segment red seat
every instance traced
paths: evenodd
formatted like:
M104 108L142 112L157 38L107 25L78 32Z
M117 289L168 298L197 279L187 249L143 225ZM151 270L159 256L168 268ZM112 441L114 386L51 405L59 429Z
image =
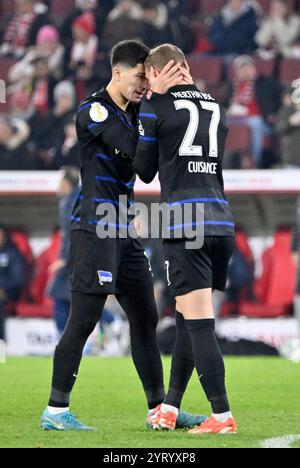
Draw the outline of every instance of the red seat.
M22 255L26 262L28 266L33 266L34 262L34 258L27 233L25 231L19 230L14 230L10 233L11 235L11 239L13 243L14 243L18 250Z
M280 80L283 84L287 85L291 85L292 83L295 79L299 79L300 75L300 60L298 59L284 59L281 65L280 72Z
M244 302L239 303L239 315L244 316L251 318L274 318L284 316L288 314L289 310L289 306L272 306L264 304L258 303Z
M43 302L44 303L38 304L22 303L18 304L16 310L17 310L17 314L19 317L28 318L51 318L53 315L53 304L52 300L48 299Z
M44 300L46 288L49 281L51 277L51 273L49 270L50 265L58 258L60 245L60 234L58 230L52 237L50 246L36 259L36 267L35 276L33 280L30 288L32 297L36 303L41 304Z
M250 247L248 241L248 237L246 233L242 230L241 229L237 229L235 240L236 247L243 255L247 261L248 265L253 269L254 269L254 258Z
M291 255L291 241L292 235L290 230L280 230L275 234L274 245L265 252L262 259L263 265L263 272L261 278L256 282L255 289L256 296L262 304L271 307L288 307L293 304L296 284L296 267Z
M222 72L223 68L222 59L218 57L211 57L203 56L197 54L188 56L188 61L191 71L193 78L198 79L204 79L208 86L217 86L221 83L222 79Z
M263 60L256 57L255 60L255 62L259 75L274 76L275 72L276 62L274 59L267 60Z
M266 60L261 59L257 57L254 58L255 65L257 69L259 75L262 75L269 76L273 77L275 73L276 62L274 59ZM233 62L229 68L228 75L228 77L231 81L234 77L234 73Z
M226 316L236 314L249 317L268 318L273 318L287 315L291 312L291 307L293 303L296 283L296 268L293 260L291 256L291 239L292 235L290 230L282 229L275 234L274 245L265 252L262 259L263 265L263 272L261 278L256 281L254 288L257 301L250 301L244 298L238 304L226 303L222 306L221 315ZM238 237L237 243L247 257L248 246L244 244L244 240Z
M238 124L236 125L233 124L229 126L229 130L228 137L226 141L226 150L233 153L246 152L250 152L250 132L248 126Z

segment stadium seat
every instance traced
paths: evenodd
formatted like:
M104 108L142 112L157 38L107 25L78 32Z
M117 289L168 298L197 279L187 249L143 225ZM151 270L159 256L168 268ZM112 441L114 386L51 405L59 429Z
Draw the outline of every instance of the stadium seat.
M24 258L28 266L32 267L34 263L34 258L29 241L29 240L28 236L26 232L21 230L13 230L11 233L11 239L12 241L15 245Z
M254 57L255 64L259 75L272 76L270 77L274 76L275 72L276 64L276 60L272 59L268 60L264 60L257 57ZM233 79L234 75L233 63L229 66L228 77L231 81Z
M217 57L211 57L201 56L197 54L188 56L188 61L191 71L192 76L196 79L204 79L208 86L217 86L221 83L222 79L222 69L223 71L222 59Z
M58 258L60 243L60 234L58 230L52 237L50 245L36 260L35 276L32 282L31 287L31 295L35 303L43 303L44 298L47 285L51 276L49 269L50 265Z
M275 233L273 246L267 249L263 255L262 259L263 267L263 272L260 278L255 282L254 289L256 300L246 299L242 294L238 306L227 301L222 307L221 316L224 317L239 313L239 315L251 318L274 318L287 315L290 313L294 299L294 295L296 282L296 268L294 262L291 257L291 230L283 229ZM247 258L249 247L245 243L245 239L238 235L236 242ZM251 250L249 260L253 259Z
M300 60L296 59L284 59L282 63L280 69L280 77L279 77L281 82L286 85L291 85L292 83L295 79L299 79L300 75Z
M274 307L289 307L293 302L296 283L296 276L297 274L296 267L291 255L292 235L290 230L280 230L275 234L273 246L266 250L262 257L263 271L261 278L256 282L255 289L256 296L261 303L267 306Z
M289 310L289 306L272 306L264 304L259 303L245 302L247 301L239 303L239 315L250 318L275 318L284 316L288 314Z
M244 256L247 261L248 265L252 268L254 268L254 258L248 241L248 237L246 233L242 230L241 229L237 229L235 239L235 243L237 248Z
M226 151L234 153L241 153L243 152L248 153L250 150L250 132L248 127L244 125L236 124L238 125L230 125L229 130L228 137L226 143Z
M53 302L51 299L47 299L42 302L39 304L21 303L17 305L16 309L18 317L27 318L51 318L53 315Z
M259 74L261 75L270 76L274 76L275 72L276 62L274 59L267 60L263 60L258 58L255 58L255 63Z

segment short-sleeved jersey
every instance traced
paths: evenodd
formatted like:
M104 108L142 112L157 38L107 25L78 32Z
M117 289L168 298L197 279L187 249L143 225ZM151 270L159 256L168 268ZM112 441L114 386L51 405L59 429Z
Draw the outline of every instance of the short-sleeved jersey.
M228 132L224 111L210 94L201 93L194 85L179 85L171 88L165 95L153 94L150 100L143 100L139 116L139 142L133 167L141 178L147 183L151 182L158 170L161 187L161 201L173 206L177 204L183 205L187 203L204 203L204 232L206 236L234 236L235 230L230 207L224 193L224 185L222 171L222 164L226 137Z
M116 207L117 215L119 206L119 195L126 195L128 199L128 208L133 202L133 190L136 176L131 166L130 157L134 157L138 137L137 126L137 120L138 110L134 105L130 104L125 112L116 105L105 89L82 102L78 110L76 124L82 167L81 166L82 189L73 212L71 229L76 230L80 229L95 232L97 224L101 221L102 216L97 216L96 211L99 204L104 203L109 203Z

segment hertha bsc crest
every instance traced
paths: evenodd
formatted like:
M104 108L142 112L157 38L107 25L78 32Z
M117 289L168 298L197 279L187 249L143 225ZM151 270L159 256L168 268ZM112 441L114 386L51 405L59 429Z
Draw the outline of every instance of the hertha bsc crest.
M113 279L113 276L111 272L101 271L96 272L98 273L99 282L101 286L104 286L104 283L112 283Z

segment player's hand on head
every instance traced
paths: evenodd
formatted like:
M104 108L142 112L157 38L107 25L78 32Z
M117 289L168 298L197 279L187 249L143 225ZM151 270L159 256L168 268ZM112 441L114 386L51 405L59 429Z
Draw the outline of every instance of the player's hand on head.
M180 68L182 75L182 80L187 83L185 84L190 84L190 85L194 84L194 82L189 70L184 67L182 67Z
M175 86L180 83L184 79L182 77L183 75L181 71L181 64L175 64L174 66L174 61L172 60L164 67L162 71L158 74L152 66L149 74L149 82L151 91L160 94L165 94L171 87Z

